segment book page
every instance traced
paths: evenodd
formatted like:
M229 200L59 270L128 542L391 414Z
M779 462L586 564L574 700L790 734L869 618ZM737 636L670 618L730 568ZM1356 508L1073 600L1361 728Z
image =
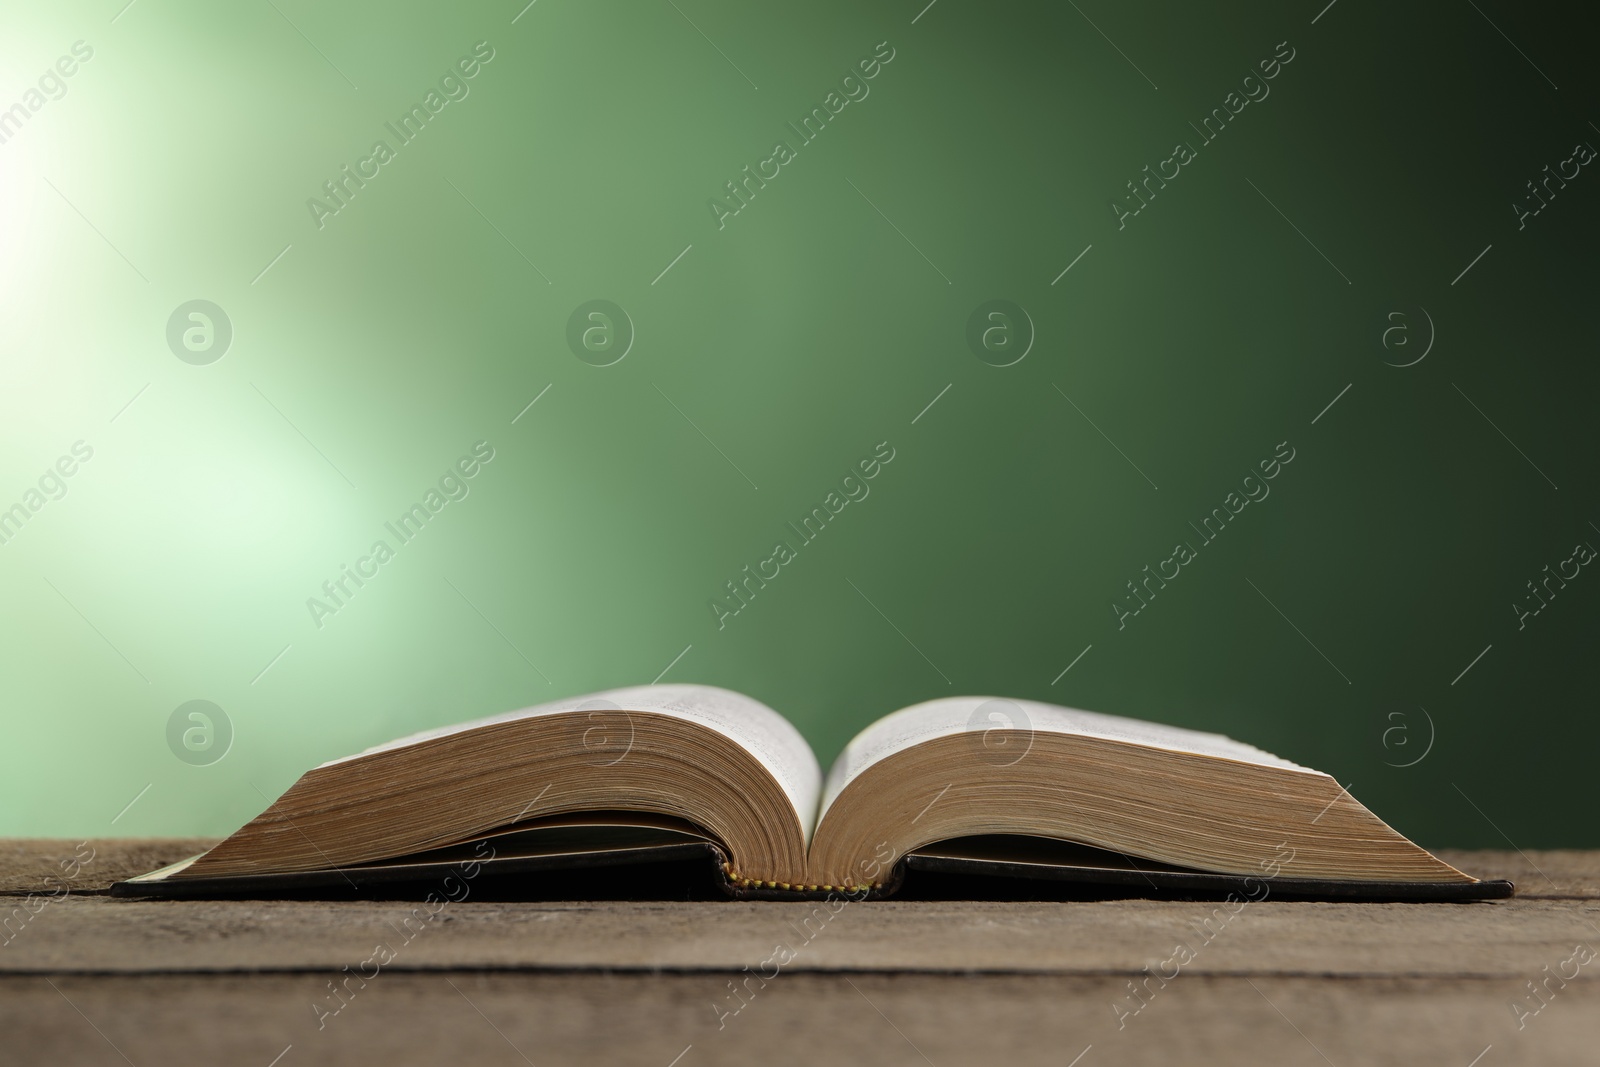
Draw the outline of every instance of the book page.
M845 785L869 766L899 751L936 737L972 732L976 744L982 744L984 731L1015 729L1072 734L1320 774L1249 745L1216 734L1031 701L989 697L954 697L933 700L896 711L869 726L848 743L830 770L823 793L822 808L824 812Z
M693 722L716 731L750 752L780 785L794 807L800 825L807 841L814 827L821 788L821 772L814 753L797 729L779 714L755 699L717 687L682 684L637 686L572 697L532 707L413 734L322 765L327 766L495 724L565 712L611 709L657 713Z

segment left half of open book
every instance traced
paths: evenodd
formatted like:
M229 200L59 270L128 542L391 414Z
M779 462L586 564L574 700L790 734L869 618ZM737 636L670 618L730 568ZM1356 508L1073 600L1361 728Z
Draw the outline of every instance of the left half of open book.
M407 736L321 765L305 773L260 815L202 854L117 886L118 894L185 895L365 884L404 879L463 863L488 862L501 872L641 863L716 852L737 859L750 878L801 880L823 780L815 756L794 726L760 702L724 689L687 685L634 687L565 700Z

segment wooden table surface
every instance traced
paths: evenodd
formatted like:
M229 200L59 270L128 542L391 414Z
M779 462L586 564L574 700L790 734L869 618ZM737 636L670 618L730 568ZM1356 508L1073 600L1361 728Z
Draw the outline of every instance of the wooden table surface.
M152 901L109 898L108 884L204 849L196 840L0 840L0 1064L235 1064L256 1067L362 1063L678 1065L843 1062L932 1065L1289 1064L1600 1065L1600 852L1444 852L1445 859L1478 876L1513 878L1520 892L1512 901L1469 904L1329 904L1259 900L1235 913L1211 903L1153 901L842 903L835 914L814 904L759 902L509 902L468 897L437 907L402 901Z

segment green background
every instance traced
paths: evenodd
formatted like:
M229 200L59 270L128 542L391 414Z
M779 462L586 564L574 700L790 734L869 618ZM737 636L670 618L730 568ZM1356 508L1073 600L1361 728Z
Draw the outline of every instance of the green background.
M827 763L855 731L896 706L962 692L1033 698L1227 733L1331 773L1401 830L1432 846L1594 846L1595 607L1600 581L1585 570L1521 630L1512 604L1595 528L1593 259L1600 181L1588 167L1521 231L1510 204L1596 130L1591 31L1501 4L1109 5L608 3L315 5L104 1L6 9L0 34L0 108L16 103L78 39L95 53L0 149L0 508L17 501L79 439L95 454L0 552L1 835L226 834L313 764L422 728L659 676L747 691L791 717ZM480 439L496 458L333 617L316 626L306 603ZM321 229L306 204L481 40L495 50L470 85ZM709 602L884 440L896 457L749 605L720 629ZM1285 440L1296 459L1139 615L1120 629L1111 604ZM991 298L1026 308L1037 337L1020 363L992 367L967 346L967 318ZM594 298L624 307L637 334L624 360L597 368L567 347L568 316ZM234 336L221 360L193 366L167 347L167 318L197 297L224 308ZM168 718L195 698L221 707L234 735L224 759L192 766L168 748ZM896 55L810 145L788 131L884 40ZM1285 40L1296 57L1211 145L1191 130ZM782 138L799 156L720 230L707 202ZM1109 202L1181 140L1199 157L1120 231Z

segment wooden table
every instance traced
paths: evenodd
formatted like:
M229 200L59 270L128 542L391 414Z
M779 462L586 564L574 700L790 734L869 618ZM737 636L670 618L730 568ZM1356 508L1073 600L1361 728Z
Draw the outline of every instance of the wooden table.
M1600 958L1578 962L1600 949L1600 852L1443 853L1449 861L1480 876L1513 878L1521 891L1513 901L1457 905L1255 902L1219 921L1213 904L1120 900L1062 903L911 902L849 903L818 921L814 904L757 902L494 902L470 897L438 908L396 901L140 901L107 897L110 882L199 851L208 841L0 841L0 1063L137 1065L406 1063L672 1066L827 1063L1096 1066L1114 1064L1441 1064L1455 1066L1600 1064ZM61 863L91 848L95 858L66 880ZM1180 941L1195 953L1186 964L1172 963ZM780 944L794 953L784 966L772 961Z

